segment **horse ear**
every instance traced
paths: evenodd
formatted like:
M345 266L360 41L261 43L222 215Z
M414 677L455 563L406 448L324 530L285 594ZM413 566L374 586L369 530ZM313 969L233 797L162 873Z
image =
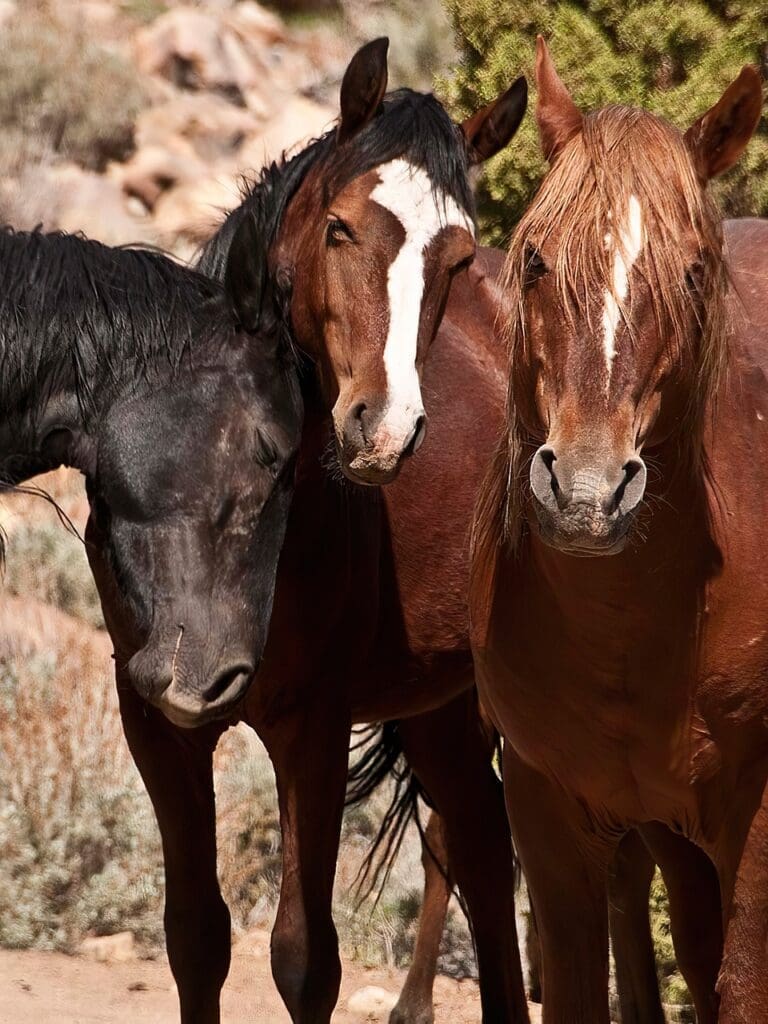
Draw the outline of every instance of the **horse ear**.
M469 159L473 166L488 160L502 150L511 140L518 128L527 107L527 81L522 75L499 97L465 120L461 126L468 145Z
M705 182L731 168L740 157L759 123L763 104L761 77L755 67L747 65L742 70L737 79L727 88L718 102L689 128L685 135L685 141L693 156L700 178Z
M337 142L344 143L364 128L375 115L386 92L388 79L387 56L389 41L387 37L381 37L363 46L352 58L343 77L340 93L340 104L341 114L337 134Z
M246 212L236 230L228 251L224 282L227 298L240 326L251 333L259 329L266 282L266 256L262 240L259 239L254 218L250 212Z
M575 104L571 96L558 75L543 36L539 35L537 39L536 62L536 79L538 96L536 115L543 152L546 159L552 164L565 145L583 129L583 116Z

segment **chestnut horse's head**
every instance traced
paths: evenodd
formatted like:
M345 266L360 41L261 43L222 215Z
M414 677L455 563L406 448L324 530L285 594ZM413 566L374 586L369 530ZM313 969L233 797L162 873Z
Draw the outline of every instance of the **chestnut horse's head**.
M513 349L513 415L520 446L538 444L528 469L532 501L544 539L564 552L607 555L622 548L646 488L645 452L675 436L692 465L700 453L703 413L715 387L724 351L724 303L727 282L720 219L706 191L707 180L731 167L743 151L759 120L762 99L759 75L747 66L714 106L684 134L650 113L616 105L582 116L555 71L545 44L539 39L537 59L538 100L537 115L542 147L552 167L513 236L507 272L516 302Z
M472 260L475 249L473 202L469 179L470 168L498 152L514 134L526 108L526 80L518 79L507 92L457 127L434 97L403 90L387 96L387 40L378 40L362 48L352 60L342 81L339 126L282 167L269 169L234 217L238 220L236 230L229 229L228 272L232 290L240 294L244 321L248 320L250 282L266 274L273 281L297 344L316 364L324 405L332 414L337 449L344 472L359 483L387 483L424 438L426 419L419 381L425 354L439 324L452 277Z

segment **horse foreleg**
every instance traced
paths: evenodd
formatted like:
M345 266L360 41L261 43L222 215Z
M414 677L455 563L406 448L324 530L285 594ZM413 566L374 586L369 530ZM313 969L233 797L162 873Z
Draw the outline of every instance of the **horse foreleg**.
M607 871L615 848L608 838L597 835L580 804L570 799L561 788L520 760L508 742L504 750L504 784L511 825L535 911L542 953L543 979L543 1024L609 1024Z
M656 864L637 831L631 829L622 839L612 861L609 873L609 916L622 1024L664 1024L665 1018L660 997L649 914L649 895Z
M216 1024L220 1021L219 998L230 964L230 915L220 893L216 868L215 808L211 757L220 730L205 729L188 732L175 728L155 709L142 702L126 680L118 679L121 715L128 743L151 799L161 833L164 858L166 893L164 918L168 957L178 990L182 1024Z
M328 1024L338 996L341 974L337 937L332 918L332 894L343 812L351 725L343 710L329 702L330 706L306 707L282 718L275 726L260 732L274 764L279 800L283 849L282 882L276 920L272 935L272 974L294 1024Z
M732 878L724 878L725 906L729 911L726 929L723 958L718 981L720 1004L718 1024L754 1024L768 1020L768 786L762 792L761 803L751 821L741 854L731 896L729 890Z
M433 994L440 944L445 924L451 892L448 857L441 817L435 812L431 812L422 843L422 860L425 876L424 896L412 961L400 996L390 1015L390 1024L430 1024L434 1021Z
M399 722L399 731L408 760L443 819L450 864L468 908L477 952L483 1024L516 1024L529 1021L515 925L514 900L515 866L509 829L504 811L502 787L492 768L491 751L479 717L475 692L470 690L442 708Z
M722 916L719 881L715 866L705 852L685 837L676 834L659 822L641 826L640 832L662 873L668 894L672 935L677 963L693 998L698 1024L714 1024L718 1019L718 1000L716 986L723 950Z

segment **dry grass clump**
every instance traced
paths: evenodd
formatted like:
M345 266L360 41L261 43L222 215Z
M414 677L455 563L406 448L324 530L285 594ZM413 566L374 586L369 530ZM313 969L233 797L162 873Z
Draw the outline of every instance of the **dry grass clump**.
M59 523L32 522L16 528L8 545L7 563L4 584L6 592L16 595L31 595L98 628L103 627L101 607L82 543Z
M134 123L146 100L135 71L117 55L97 46L58 24L54 17L42 11L26 11L18 14L0 33L0 119L6 152L22 155L26 163L51 151L92 170L103 170L109 160L124 160L133 149Z
M73 950L86 933L106 934L129 927L145 945L160 942L161 853L150 807L124 741L116 706L107 638L70 617L34 602L5 597L0 608L0 946Z

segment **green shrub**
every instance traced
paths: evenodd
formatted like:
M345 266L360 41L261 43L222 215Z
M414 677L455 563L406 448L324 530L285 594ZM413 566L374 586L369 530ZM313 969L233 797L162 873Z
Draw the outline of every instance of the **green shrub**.
M544 170L532 111L535 100L533 68L536 33L547 37L558 72L584 111L617 102L646 107L684 129L714 103L745 63L759 61L759 48L768 34L768 6L761 0L735 0L726 4L716 0L686 0L673 6L661 0L640 0L630 5L620 0L587 0L581 3L562 3L551 0L509 0L503 4L490 0L444 0L457 33L462 61L455 75L440 84L458 116L464 115L504 90L518 74L525 73L531 86L531 110L512 144L490 164L479 187L480 213L487 241L502 245L526 206ZM728 215L768 215L768 127L765 119L741 162L718 184L720 198Z
M652 884L649 903L650 907L651 926L659 978L663 1002L675 1005L691 1005L692 999L683 978L677 969L670 924L668 896L660 873L657 869Z
M50 145L54 151L90 169L102 170L108 161L125 159L133 149L134 122L146 100L135 71L118 56L90 43L84 38L61 26L50 16L26 12L18 15L0 34L0 123L3 133L41 140L40 147Z
M419 4L408 0L380 0L372 3L368 0L344 0L343 5L346 19L361 43L381 35L390 37L390 48L388 57L390 88L404 86L427 90L431 88L435 74L456 61L456 50L450 26L441 0L420 0Z

